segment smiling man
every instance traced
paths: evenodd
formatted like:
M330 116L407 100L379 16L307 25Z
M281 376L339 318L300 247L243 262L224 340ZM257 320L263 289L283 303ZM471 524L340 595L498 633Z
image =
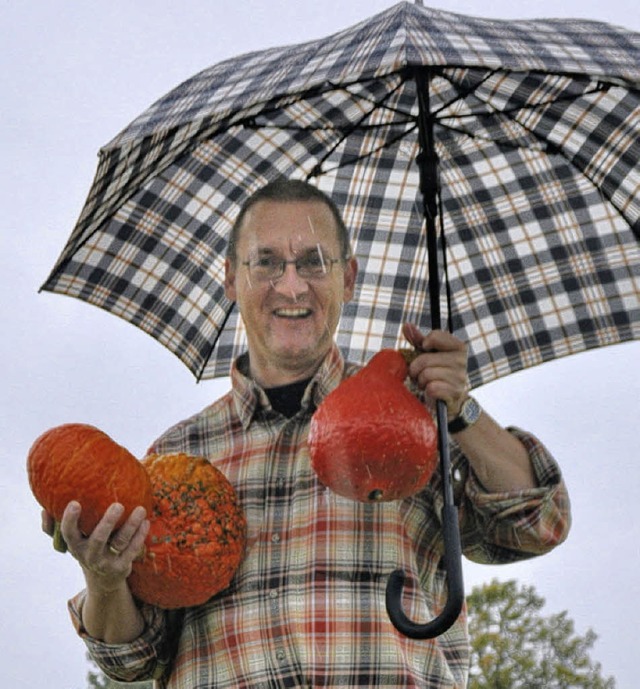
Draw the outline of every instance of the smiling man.
M400 635L387 617L384 600L387 577L397 566L405 570L413 584L404 591L412 619L432 619L447 599L446 576L442 568L441 480L437 472L429 485L409 499L365 504L335 495L321 483L310 466L307 439L311 415L326 396L358 368L344 360L333 340L343 303L353 298L357 269L344 224L332 201L305 182L280 180L260 189L243 208L231 233L226 268L226 294L237 303L247 331L248 349L232 366L230 391L203 411L169 429L149 450L155 453L183 452L208 458L235 486L248 522L248 542L244 558L229 588L202 605L184 610L180 616L138 602L129 591L127 577L149 529L143 509L137 508L122 528L114 530L122 506L112 505L88 538L78 528L79 504L71 502L61 522L63 537L83 568L87 587L70 602L71 617L97 663L111 677L125 682L157 677L160 686L172 689L278 689L288 687L463 689L468 679L469 645L465 614L437 639L420 642ZM429 405L434 397L446 401L464 555L488 563L511 562L547 552L565 539L570 521L568 497L556 463L538 439L523 430L502 428L468 396L466 346L457 338L440 330L425 334L406 323L404 337L420 351L409 370L417 396Z
M236 302L246 325L251 376L264 387L274 387L311 377L332 346L334 333L337 327L342 305L353 297L357 267L356 260L350 256L346 231L339 216L319 193L315 199L304 186L290 185L289 195L285 194L283 186L266 187L261 194L257 194L236 221L226 264L226 295Z

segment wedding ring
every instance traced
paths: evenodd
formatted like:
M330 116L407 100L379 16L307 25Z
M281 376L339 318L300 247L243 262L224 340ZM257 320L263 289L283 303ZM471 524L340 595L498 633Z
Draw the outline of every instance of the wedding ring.
M112 544L109 544L108 548L111 553L117 556L121 555L121 551L116 549Z

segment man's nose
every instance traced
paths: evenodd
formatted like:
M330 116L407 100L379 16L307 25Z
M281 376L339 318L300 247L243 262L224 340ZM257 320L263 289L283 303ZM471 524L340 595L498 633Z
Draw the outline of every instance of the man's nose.
M272 285L276 291L285 295L291 298L295 298L307 292L309 287L307 280L299 276L297 270L295 263L285 263L283 274L278 279L273 281Z

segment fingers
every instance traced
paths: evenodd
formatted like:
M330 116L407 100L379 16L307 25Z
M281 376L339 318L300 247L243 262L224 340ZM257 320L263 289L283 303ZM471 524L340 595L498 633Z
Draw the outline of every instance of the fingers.
M449 332L441 330L432 330L425 334L416 326L410 322L403 325L403 335L414 347L424 352L428 352L433 350L440 351L462 351L466 350L466 344Z
M73 501L66 506L60 524L60 530L67 544L77 543L83 536L79 526L79 520L81 509L80 503Z
M114 503L108 508L100 521L96 526L87 541L87 550L91 556L98 556L103 554L106 549L107 551L111 541L115 536L114 532L117 524L124 511L124 506L118 503Z
M450 416L457 414L469 391L467 372L467 349L465 343L450 333L439 330L431 331L425 335L414 324L404 324L402 333L414 347L423 353L416 357L410 365L409 374L416 384L432 399L440 399L446 402Z
M116 532L112 534L108 541L108 548L110 552L115 555L132 555L134 559L142 549L150 525L146 519L146 512L144 508L140 506L134 509L125 524Z
M88 582L106 591L118 586L130 574L133 561L139 556L144 546L144 542L149 530L149 522L146 518L146 510L142 507L136 507L122 526L116 530L116 525L124 510L123 506L118 503L111 504L103 516L89 536L82 534L79 527L80 505L76 502L71 502L66 508L61 521L61 530L69 550L82 567Z
M423 350L422 341L424 337L422 333L418 327L411 323L403 323L402 331L405 338L412 346L418 350Z

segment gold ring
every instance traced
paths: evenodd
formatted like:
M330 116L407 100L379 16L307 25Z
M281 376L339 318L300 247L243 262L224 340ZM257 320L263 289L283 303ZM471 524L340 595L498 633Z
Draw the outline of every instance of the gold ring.
M111 553L117 556L121 555L121 551L116 549L112 544L109 544L108 548Z

